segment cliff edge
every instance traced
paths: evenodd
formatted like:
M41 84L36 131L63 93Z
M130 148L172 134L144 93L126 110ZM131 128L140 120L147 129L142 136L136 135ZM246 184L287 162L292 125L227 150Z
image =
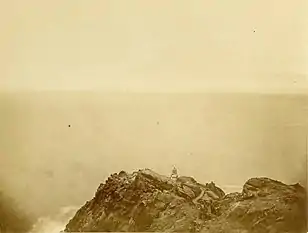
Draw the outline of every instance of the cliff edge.
M93 199L87 202L66 225L65 232L123 232L212 232L229 232L246 232L279 233L284 232L295 233L306 232L306 190L298 184L290 186L268 178L252 178L245 183L241 193L226 194L212 182L205 184L201 184L191 177L179 177L175 179L160 175L149 169L145 169L129 174L123 171L111 175L104 184L100 184Z

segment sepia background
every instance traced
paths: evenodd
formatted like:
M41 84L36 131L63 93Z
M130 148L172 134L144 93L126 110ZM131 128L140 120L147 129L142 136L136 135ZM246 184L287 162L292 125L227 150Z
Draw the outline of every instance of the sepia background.
M168 176L174 164L178 168L180 174L194 177L200 182L214 181L227 192L239 191L247 179L258 176L266 176L288 183L306 184L306 167L308 103L307 59L308 53L306 1L297 0L293 1L179 1L66 1L13 0L0 3L1 50L0 61L0 114L0 188L18 201L22 207L38 216L54 214L62 207L82 204L93 196L96 189L110 174L122 170L131 171L147 167Z

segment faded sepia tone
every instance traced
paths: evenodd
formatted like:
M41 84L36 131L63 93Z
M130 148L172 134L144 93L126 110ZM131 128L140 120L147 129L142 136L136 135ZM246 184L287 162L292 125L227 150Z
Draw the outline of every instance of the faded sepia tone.
M88 1L76 0L43 2L38 0L23 1L19 0L1 2L1 26L3 35L1 39L1 86L3 90L85 89L143 91L180 91L229 90L274 92L304 92L307 88L306 78L307 72L307 4L306 0L284 1L250 1L238 0L230 2L220 1L140 1L104 1L96 0Z
M0 113L0 191L14 199L21 209L34 219L51 217L53 226L43 228L46 233L52 233L53 227L63 229L69 220L58 219L57 215L65 208L79 208L87 201L92 199L98 186L112 174L123 170L131 173L140 169L148 168L162 175L169 176L174 165L181 175L192 177L202 184L212 181L226 193L240 192L248 179L255 177L267 177L288 184L300 184L307 188L308 75L308 22L306 1L167 1L65 1L13 0L0 3L0 26L2 30L0 41Z

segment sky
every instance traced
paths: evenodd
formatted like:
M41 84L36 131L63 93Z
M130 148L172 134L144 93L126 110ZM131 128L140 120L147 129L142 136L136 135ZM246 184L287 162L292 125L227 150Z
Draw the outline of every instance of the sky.
M305 11L308 4L306 0L283 1L277 0L267 0L201 1L161 0L151 1L133 0L129 1L111 0L70 0L64 1L13 0L0 2L0 27L2 34L0 41L0 87L0 91L67 90L82 90L146 92L196 92L213 91L284 92L306 93L307 89L308 25L308 17Z

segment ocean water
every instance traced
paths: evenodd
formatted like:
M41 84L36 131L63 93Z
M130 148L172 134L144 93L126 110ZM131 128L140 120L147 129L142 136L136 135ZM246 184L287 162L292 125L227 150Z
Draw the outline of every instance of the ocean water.
M169 175L175 164L180 175L193 177L200 183L213 182L227 192L240 191L243 185L249 178L263 176L279 180L288 184L300 182L306 185L306 155L308 107L308 95L270 94L245 94L219 93L215 94L181 93L166 94L162 93L107 94L84 92L40 92L36 93L0 93L0 110L1 114L0 129L0 184L2 189L20 203L22 208L42 217L33 230L43 232L49 229L61 230L67 222L68 206L81 206L93 197L100 183L104 182L110 174L123 170L130 172L143 168L149 168L163 175Z
M33 226L33 229L29 232L27 233L58 233L64 230L66 225L68 222L74 215L78 209L78 207L74 206L67 206L69 207L65 207L61 208L57 214L53 216L50 216L40 217L37 221Z

